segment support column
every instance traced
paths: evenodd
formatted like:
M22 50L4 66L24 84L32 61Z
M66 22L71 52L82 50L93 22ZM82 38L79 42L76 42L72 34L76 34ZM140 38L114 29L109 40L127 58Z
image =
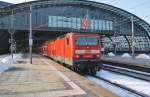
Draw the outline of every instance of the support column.
M134 34L134 20L132 19L134 19L132 15L131 19L131 23L132 31L132 57L134 60L135 47Z
M30 23L29 26L30 24L30 28L29 31L30 29L29 38L29 52L30 60L30 64L32 64L32 47L33 43L32 34L32 6L30 4L30 11L29 15L30 19Z

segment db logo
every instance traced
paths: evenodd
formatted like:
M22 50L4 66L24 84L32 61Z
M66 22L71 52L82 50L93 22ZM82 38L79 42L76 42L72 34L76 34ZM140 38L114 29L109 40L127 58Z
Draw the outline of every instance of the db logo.
M82 25L85 27L89 27L91 25L91 21L87 19L83 19L82 21Z

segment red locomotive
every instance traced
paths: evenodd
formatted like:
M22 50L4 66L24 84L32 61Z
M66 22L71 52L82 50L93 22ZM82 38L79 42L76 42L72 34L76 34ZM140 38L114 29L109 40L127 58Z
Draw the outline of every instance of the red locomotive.
M42 44L41 49L42 54L51 57L53 59L62 63L64 63L70 66L76 71L81 70L83 71L87 71L93 74L95 74L99 69L99 65L101 56L100 49L101 49L100 42L100 35L98 34L90 34L78 33L74 33L72 32L59 37L53 40L49 41L46 42Z

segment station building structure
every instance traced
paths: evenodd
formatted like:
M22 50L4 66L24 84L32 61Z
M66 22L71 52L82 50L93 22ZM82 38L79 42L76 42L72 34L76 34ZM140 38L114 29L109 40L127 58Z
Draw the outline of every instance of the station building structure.
M37 1L26 2L18 4L14 4L1 8L0 9L0 52L5 52L9 51L9 45L10 47L9 40L10 36L9 32L14 31L14 38L17 44L18 48L24 47L28 47L29 27L30 21L29 14L32 13L32 29L34 42L34 46L38 46L42 42L53 38L69 32L92 33L99 33L101 36L101 43L106 51L114 51L114 44L118 52L131 52L132 46L132 42L134 44L136 52L150 52L150 26L147 22L133 14L129 12L119 8L106 4L92 1L84 0L39 0ZM134 40L132 37L132 26L134 31Z

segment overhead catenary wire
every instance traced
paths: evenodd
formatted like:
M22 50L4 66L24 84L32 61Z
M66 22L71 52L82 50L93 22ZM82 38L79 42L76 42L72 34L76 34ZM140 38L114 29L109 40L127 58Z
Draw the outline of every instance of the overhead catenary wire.
M118 0L112 0L112 1L107 4L112 4L114 2Z
M143 6L149 4L148 2L150 0L148 0L146 1L145 1L139 4L135 5L131 7L130 8L130 9L134 9L134 8ZM128 21L129 19L124 20L128 22L126 22L122 21L121 24L117 25L117 26L122 25L131 21ZM150 14L148 15L146 15L139 18L145 19L143 18L148 18L150 15ZM113 0L109 3L107 4L110 4L114 2L118 0ZM139 20L134 20L134 22L138 21Z
M134 10L135 8L143 6L149 4L148 2L149 0L146 1L136 5L134 5L128 9Z
M140 7L144 7L144 6L149 4L149 0L145 0L147 1L144 1L136 5L134 5L128 9L132 10L136 10L135 9ZM149 15L141 16L139 16L140 18L145 19L145 18L149 18L150 14Z
M117 23L116 27L119 26L120 26L124 24L131 23L131 19L125 19L122 21ZM134 22L137 22L139 20L134 20Z
M127 23L131 23L130 18L126 18L128 19L123 19L123 20L118 22L118 25L115 26L120 26ZM147 15L140 17L140 18L144 19L142 18L147 18L148 17L149 19L150 15L150 14L148 15ZM134 22L138 22L140 20L134 20Z
M146 15L139 18L149 18L150 16L150 14Z
M131 9L131 10L135 8L143 6L149 4L148 2L150 1L148 0L145 1L139 4L135 5L129 8ZM127 19L122 21L119 23L119 25L116 26L122 25L131 21L128 19ZM142 16L139 18L144 18L142 19L150 17L150 13L149 15ZM118 0L113 0L109 3L107 4L110 4L114 2ZM134 20L134 22L137 22L139 20ZM125 22L123 21L127 21L128 22ZM130 21L128 21L128 20L129 20ZM121 23L122 24L120 24L120 23Z

